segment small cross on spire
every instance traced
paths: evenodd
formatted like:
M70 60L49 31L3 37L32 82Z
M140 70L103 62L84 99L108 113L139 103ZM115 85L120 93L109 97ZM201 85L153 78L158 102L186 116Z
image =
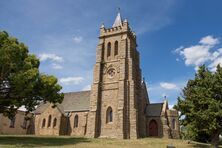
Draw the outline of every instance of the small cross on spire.
M120 13L120 7L118 7L117 10L118 13Z

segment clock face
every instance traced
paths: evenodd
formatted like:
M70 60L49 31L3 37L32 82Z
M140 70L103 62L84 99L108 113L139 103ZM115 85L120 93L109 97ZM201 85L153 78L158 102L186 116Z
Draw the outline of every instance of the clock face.
M114 68L110 68L107 72L107 74L109 78L113 78L115 76L116 72Z

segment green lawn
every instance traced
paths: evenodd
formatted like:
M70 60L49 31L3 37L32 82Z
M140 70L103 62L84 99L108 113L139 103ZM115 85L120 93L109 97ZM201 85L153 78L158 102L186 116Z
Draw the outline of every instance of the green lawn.
M194 147L209 147L209 145L197 143L192 142L192 144L188 144L187 141L171 139L151 138L146 138L134 140L130 140L110 139L106 139L102 138L96 139L86 138L80 137L58 136L59 137L39 136L17 136L5 135L1 135L0 138L0 148L11 147L9 148L26 147L63 147L67 148L69 147L76 148L74 147L85 148L100 148L98 147L107 148L113 148L117 147L130 148L144 148L142 147L151 148L166 148L167 145L173 145L177 147L177 148Z

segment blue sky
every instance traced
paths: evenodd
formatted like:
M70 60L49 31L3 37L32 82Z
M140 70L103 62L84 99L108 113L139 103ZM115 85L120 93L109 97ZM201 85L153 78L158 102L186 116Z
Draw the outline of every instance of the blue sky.
M206 64L210 70L214 71L217 64L222 63L222 33L221 29L222 23L221 0L197 0L193 1L189 0L142 0L138 1L130 0L63 0L40 0L36 1L28 0L0 0L0 30L5 30L11 35L16 37L23 42L29 47L30 52L35 54L41 59L41 72L55 75L63 87L63 92L87 90L92 82L92 72L95 61L95 52L98 41L99 29L101 23L105 23L105 27L111 27L117 14L117 7L121 7L121 14L123 18L127 18L131 27L137 34L138 49L141 56L141 65L143 76L145 77L151 102L159 102L163 101L163 96L167 96L170 105L175 104L177 96L179 96L188 79L192 79L199 65Z

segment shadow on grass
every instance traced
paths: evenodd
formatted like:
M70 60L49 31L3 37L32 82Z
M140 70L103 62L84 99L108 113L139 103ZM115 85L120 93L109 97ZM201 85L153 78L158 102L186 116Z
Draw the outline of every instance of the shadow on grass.
M209 148L211 146L209 145L197 144L192 144L192 147L205 148Z
M192 147L205 148L207 148L214 147L210 144L202 143L193 141L191 143ZM222 148L222 145L217 146L220 148Z
M5 146L9 145L13 146L12 145L24 147L33 147L50 146L58 146L73 145L79 143L89 143L90 141L89 139L81 137L62 137L60 136L56 137L52 137L28 136L8 136L4 135L6 136L0 136L0 145L5 145Z

